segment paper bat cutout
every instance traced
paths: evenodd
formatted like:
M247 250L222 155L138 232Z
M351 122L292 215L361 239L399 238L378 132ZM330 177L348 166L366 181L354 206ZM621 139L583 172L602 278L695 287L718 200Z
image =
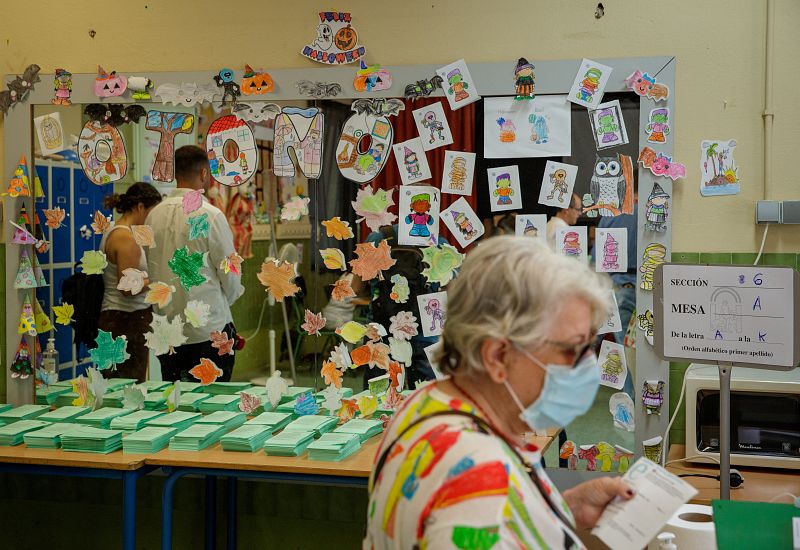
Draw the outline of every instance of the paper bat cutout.
M234 275L241 276L241 266L243 259L238 253L234 252L228 256L221 261L220 268L225 274L233 273Z
M241 94L241 87L233 81L234 77L234 71L227 68L223 68L213 78L218 88L222 88L223 92L222 101L223 106L229 105L234 105Z
M195 83L181 83L180 85L172 83L159 85L156 89L155 95L161 98L163 104L181 105L189 107L212 101L216 92L212 85L208 84L199 85Z
M233 346L235 342L233 338L228 338L228 336L225 332L219 331L215 331L210 333L211 346L218 350L218 355L223 356L228 354L233 355Z
M339 240L344 240L355 237L349 222L341 220L338 216L332 218L329 220L325 220L320 223L325 227L327 236Z
M661 153L657 153L649 147L645 146L640 153L638 160L644 167L649 168L654 175L667 177L674 181L674 180L685 177L686 173L685 165L676 162L672 162L671 158L666 156Z
M84 108L84 112L90 120L110 125L115 128L127 123L138 123L139 119L147 115L145 110L141 105L119 104L89 104Z
M299 221L303 215L308 215L308 205L310 201L310 198L297 196L294 196L286 202L281 209L281 220L292 221Z
M65 302L58 306L54 306L51 308L56 317L55 322L59 324L67 326L70 325L73 320L74 312L74 306L71 304Z
M390 225L397 219L397 215L388 211L389 208L395 204L392 196L392 191L388 191L383 189L376 189L374 192L369 185L357 191L356 200L350 203L359 217L356 221L357 223L364 221L369 228L373 231L379 231L381 226Z
M321 369L321 373L324 378L324 383L327 385L332 385L337 388L341 388L342 382L342 373L332 361L324 361Z
M132 225L130 228L135 241L139 246L144 247L154 248L155 246L154 233L152 227L148 225Z
M416 83L410 84L405 87L404 94L405 98L414 101L419 98L428 96L438 88L442 89L443 80L441 76L435 75L429 79L424 79L416 81Z
M352 288L349 279L339 279L333 284L333 288L331 294L331 299L334 301L343 301L348 298L355 297L356 295Z
M123 274L118 283L117 289L123 291L127 291L134 295L139 294L143 289L147 273L134 268L127 268L122 271Z
M248 415L252 415L256 409L257 409L262 405L262 401L260 397L256 395L245 392L241 392L240 397L239 410L243 412Z
M281 110L280 106L273 103L263 102L237 102L233 109L233 113L237 119L255 123L261 122L273 119Z
M59 207L55 207L52 209L43 209L45 215L47 227L54 229L58 229L62 226L66 216L66 212L63 208Z
M266 287L266 291L270 293L276 301L283 301L285 297L290 297L295 295L301 289L292 282L297 275L296 266L286 261L282 262L268 257L261 267L261 271L257 275L259 281Z
M149 290L145 296L144 301L149 304L154 304L162 308L166 307L171 302L173 293L176 291L176 287L160 282L149 283Z
M195 378L200 381L201 385L206 386L214 382L218 378L224 374L222 370L212 361L206 358L201 358L200 363L188 371Z
M208 220L208 213L203 213L203 214L192 216L187 219L187 225L189 226L188 239L190 241L195 239L208 237L208 234L210 226Z
M123 393L122 404L124 409L140 410L144 408L145 398L145 394L141 386L137 385L132 385L127 387L123 388Z
M320 254L323 260L324 265L329 269L346 271L346 260L342 250L335 248L320 249Z
M94 214L93 219L91 226L92 230L97 234L100 235L106 232L110 227L111 221L110 217L106 217L101 211L97 210Z
M464 259L464 254L459 253L455 247L447 244L443 244L439 246L430 246L423 249L423 261L429 266L423 270L423 275L427 278L429 282L436 282L443 286L447 285L453 278Z
M40 81L38 74L41 69L37 64L31 64L25 70L22 76L17 76L8 83L8 89L0 92L0 110L4 115L8 113L9 109L26 100L29 93L34 89L34 85Z
M180 279L181 284L187 291L196 286L203 284L208 279L200 272L205 265L205 257L207 253L195 252L190 254L188 247L185 246L174 251L173 257L167 262L173 273Z
M100 251L85 251L81 259L81 268L82 272L88 275L101 275L108 264L107 258L104 252Z
M637 70L625 79L626 86L635 93L640 96L649 98L655 101L659 101L668 98L669 94L669 87L663 84L657 83L655 77L651 77L647 73L643 73L639 70Z
M358 257L349 262L354 274L358 275L364 281L369 281L377 276L382 280L382 275L381 271L392 267L396 262L391 256L391 250L386 240L382 240L377 247L370 243L357 243L355 252Z
M281 377L281 371L277 370L270 375L265 385L267 398L273 407L277 406L280 402L282 396L288 394L288 382Z
M390 322L389 331L393 337L399 340L409 340L418 334L418 329L419 325L415 316L411 311L400 311L395 315L390 318Z
M159 315L154 313L150 328L152 331L145 333L145 346L151 349L157 355L174 354L174 348L186 343L187 338L183 333L183 320L180 314L176 315L171 321L168 321L166 316Z
M319 331L323 329L326 324L326 320L321 313L314 313L306 308L304 315L304 322L300 327L310 335L320 336Z
M187 216L200 208L203 202L202 196L206 190L200 189L198 190L190 190L185 193L182 199L182 207L183 211Z
M96 347L89 350L89 354L92 361L96 366L98 370L105 370L110 368L115 365L123 363L130 358L130 354L126 352L127 344L127 338L123 335L114 339L111 333L100 329L95 340Z
M300 95L304 95L316 99L322 99L337 96L342 90L342 86L338 83L314 82L307 80L301 80L296 83L297 90Z
M187 322L191 324L195 328L200 328L207 325L210 317L210 305L197 300L190 300L187 304L184 310L184 314Z

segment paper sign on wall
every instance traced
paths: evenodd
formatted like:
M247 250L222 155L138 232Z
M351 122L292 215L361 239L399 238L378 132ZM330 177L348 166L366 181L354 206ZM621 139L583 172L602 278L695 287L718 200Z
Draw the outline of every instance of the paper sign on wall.
M623 273L627 271L628 267L628 260L627 256L628 248L627 241L628 237L626 228L597 228L595 241L596 253L596 265L595 267L597 272L612 272Z
M445 156L443 172L441 182L441 189L443 193L471 196L473 187L474 169L476 154L474 153L458 151L445 151Z
M547 161L544 171L538 203L559 208L568 208L570 205L572 194L578 170L578 166L552 161Z
M433 186L410 185L400 188L398 241L400 245L425 246L438 244L440 200L439 190Z
M452 134L442 106L442 102L437 102L419 109L412 111L416 126L425 151L452 144L453 140Z
M518 214L515 219L515 235L520 236L525 236L539 238L546 244L546 234L547 216L544 214Z
M583 59L578 69L571 89L568 97L569 101L582 105L588 108L594 108L601 103L605 87L612 71L612 67L607 66L588 59Z
M738 194L740 190L738 168L734 158L734 152L737 145L736 140L705 140L701 142L701 149L700 162L701 176L700 191L703 196L712 196Z
M393 145L393 149L399 172L404 184L409 184L423 181L431 178L431 173L423 145L421 139L418 137Z
M540 96L524 101L517 101L512 97L485 98L484 103L484 158L518 158L565 156L571 155L571 129L570 106L563 94L562 95Z
M355 62L364 57L366 50L364 46L358 44L358 36L356 31L352 26L351 14L346 12L319 12L319 22L316 29L316 37L314 41L302 48L301 54L309 59L321 63L332 65L337 65Z
M442 220L458 242L462 248L471 244L481 237L485 231L484 227L480 219L463 196L462 196L441 213Z
M513 210L522 208L520 184L518 166L513 165L503 167L489 168L487 171L491 211L500 211Z

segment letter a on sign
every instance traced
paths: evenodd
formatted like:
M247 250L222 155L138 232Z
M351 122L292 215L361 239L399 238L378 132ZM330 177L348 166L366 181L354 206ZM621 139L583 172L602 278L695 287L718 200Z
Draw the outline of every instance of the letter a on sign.
M295 168L289 152L290 148L294 151L298 161L300 169L306 178L315 179L320 177L322 166L324 115L316 108L301 109L294 107L284 107L281 113L276 117L273 159L273 170L275 175L279 177L291 177L295 175ZM304 136L301 140L298 127L303 131Z

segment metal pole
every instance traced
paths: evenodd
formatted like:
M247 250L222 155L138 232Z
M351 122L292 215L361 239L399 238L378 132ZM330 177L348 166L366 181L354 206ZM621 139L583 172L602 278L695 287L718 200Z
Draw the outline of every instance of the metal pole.
M719 363L720 395L720 429L719 438L720 444L719 448L720 462L720 499L726 500L730 500L730 392L731 372L733 367L733 363Z

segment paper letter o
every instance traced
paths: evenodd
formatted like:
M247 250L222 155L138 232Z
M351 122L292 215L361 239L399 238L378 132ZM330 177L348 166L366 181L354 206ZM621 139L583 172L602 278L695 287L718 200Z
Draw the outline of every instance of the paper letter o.
M238 119L233 115L227 115L219 118L213 122L209 128L206 141L210 171L213 178L219 183L229 186L238 186L248 181L256 173L258 166L258 155L254 134L246 122Z

